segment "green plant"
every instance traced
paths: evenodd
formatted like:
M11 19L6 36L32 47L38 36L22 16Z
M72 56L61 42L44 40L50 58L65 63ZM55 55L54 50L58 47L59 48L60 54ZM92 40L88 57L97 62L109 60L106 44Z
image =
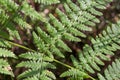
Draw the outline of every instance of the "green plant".
M24 72L18 75L17 78L19 80L53 80L57 79L56 75L53 70L58 69L56 62L63 66L61 67L65 67L68 69L67 70L61 73L60 77L65 77L65 79L72 80L76 80L91 79L93 80L98 79L102 80L106 78L108 80L120 79L119 78L119 71L116 71L117 67L119 70L118 64L119 66L119 56L117 59L116 56L116 61L112 63L113 69L110 65L108 68L109 71L105 70L105 76L107 77L103 77L100 73L101 69L102 68L100 67L105 65L104 61L110 61L111 57L115 56L116 55L116 51L120 49L119 43L120 44L119 38L120 30L120 23L118 20L116 24L110 23L108 23L106 29L105 29L94 38L90 38L91 44L91 45L86 44L84 45L82 50L76 50L77 54L76 55L70 54L71 60L71 65L64 63L67 60L66 55L67 57L67 52L72 53L72 49L67 45L67 43L74 42L79 42L83 41L83 38L86 39L90 37L84 32L92 32L96 24L96 23L100 23L98 16L102 16L103 15L101 10L106 9L106 5L113 1L111 0L76 0L75 2L71 0L32 0L34 1L28 0L0 0L0 27L1 25L0 32L0 58L1 56L0 63L0 73L6 76L7 75L11 75L9 76L14 77L14 75L10 66L10 64L14 63L15 60L17 64L16 68L23 67L28 69L24 71ZM56 6L62 5L62 9L61 11L59 7L55 8L52 8L54 11L47 14L43 13L42 9L36 10L36 6L35 8L34 5L38 5L37 8L42 8L51 7L51 5ZM15 46L16 46L26 50L28 50L23 53L20 53L20 55L14 54L13 51L9 51ZM24 36L28 38L29 39L33 38L32 43L33 41L32 47L34 44L34 49L30 48L29 44L25 41L23 39ZM110 70L114 71L115 75L109 78L107 74L113 75L112 74ZM98 77L94 77L89 74L94 74L97 70ZM14 58L14 61L9 62L9 58L8 57ZM22 46L18 43L15 42L17 41L21 41ZM61 59L63 59L63 63ZM7 78L3 78L1 79L5 79ZM15 67L12 68L15 69ZM29 47L24 47L27 46Z

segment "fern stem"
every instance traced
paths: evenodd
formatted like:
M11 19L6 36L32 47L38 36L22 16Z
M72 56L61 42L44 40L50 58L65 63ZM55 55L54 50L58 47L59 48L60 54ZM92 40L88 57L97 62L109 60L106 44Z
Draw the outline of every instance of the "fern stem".
M88 75L89 78L93 80L97 80L96 79Z
M12 42L8 41L6 41L12 45L22 48L29 51L36 52L36 51L26 47L19 44Z
M53 61L62 65L66 67L72 69L70 68L74 68L73 67L61 62L55 59Z

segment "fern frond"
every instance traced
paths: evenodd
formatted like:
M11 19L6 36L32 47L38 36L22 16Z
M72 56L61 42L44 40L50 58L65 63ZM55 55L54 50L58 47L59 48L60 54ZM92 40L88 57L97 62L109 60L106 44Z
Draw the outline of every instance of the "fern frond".
M56 9L56 13L58 16L58 18L54 17L51 13L49 16L50 19L47 23L44 19L41 15L41 14L37 12L30 6L26 0L25 1L21 1L21 6L15 2L11 0L9 0L10 2L11 3L7 3L7 0L3 1L1 1L2 7L3 5L6 9L10 7L9 6L13 9L11 10L8 9L9 12L14 12L16 13L12 15L12 17L11 17L6 13L9 17L8 18L9 19L10 17L10 21L13 17L13 21L19 25L30 29L31 27L23 18L24 16L28 16L33 21L39 20L43 22L46 22L46 26L45 24L47 31L51 35L50 37L46 35L46 33L41 29L37 28L39 29L37 31L41 39L40 38L40 42L37 39L33 41L37 41L34 43L36 44L38 48L42 50L41 52L46 53L51 56L52 56L51 53L53 53L62 57L64 57L64 56L60 50L58 49L59 47L65 50L70 52L71 51L70 48L61 40L77 41L77 42L81 40L76 36L85 37L86 37L86 35L80 31L91 31L91 28L88 26L94 26L96 22L97 23L100 21L95 17L96 15L91 13L90 11L85 11L90 9L89 8L93 9L95 6L99 4L100 5L106 4L107 1L101 1L104 3L100 3L96 1L95 2L93 1L87 2L89 1L83 1L81 2L85 4L83 5L81 5L80 1L78 0L79 5L74 3L70 0L65 1L64 5L65 9L65 13L61 11L58 9ZM8 30L11 36L13 36L9 39L12 39L12 37L17 37L17 39L21 39L20 38L18 31L17 32L16 28L12 28L9 26L15 26L11 23L3 23L8 26L9 24ZM50 1L35 0L35 2L38 2L48 4L46 3L50 4L55 3L60 1L58 0L56 0L52 2L52 0ZM86 9L82 9L84 8L81 6L88 6ZM35 33L33 33L34 36L32 37L35 37ZM5 3L9 5L2 4ZM63 45L62 47L58 45ZM51 38L51 36L53 37L55 38ZM97 10L95 10L96 12L97 12ZM100 15L100 11L98 11L99 12ZM80 4L80 8L79 6ZM7 21L7 17L6 19ZM59 21L58 19L59 17ZM41 30L41 32L39 31ZM37 43L38 41L39 43ZM89 6L88 5L89 3ZM86 24L87 23L89 24ZM51 47L53 48L50 48ZM48 51L45 51L46 50Z
M83 51L79 51L78 54L78 59L76 58L72 55L71 56L72 61L74 66L75 66L75 68L83 72L95 73L95 70L99 71L101 70L99 66L99 65L103 66L104 64L103 60L104 61L108 61L111 59L107 56L109 55L110 57L114 55L114 52L112 52L120 49L119 43L120 45L120 39L119 41L120 35L119 37L120 31L120 22L116 23L118 24L111 24L111 26L107 27L107 29L105 30L94 39L92 37L91 43L92 41L92 46L87 45L87 44L83 47ZM71 71L71 72L70 74L69 70L67 71L61 75L66 74L62 77L65 77L71 75L73 77L75 76L71 74L75 71ZM110 76L107 76L108 72L109 71L106 71L106 75L108 78L108 80L114 80L112 79L113 78L109 79ZM108 69L112 71L110 72L114 71L114 69L113 71L111 67ZM99 76L101 79L102 80L103 77L99 74ZM81 79L71 78L74 79L79 80ZM115 79L115 76L114 75L110 75L113 76ZM111 72L110 74L112 74ZM104 80L106 80L105 78Z
M55 11L56 16L52 15L54 14L49 14L49 19L48 21L38 12L34 10L34 8L28 4L27 0L21 1L21 6L14 1L12 0L2 0L4 1L0 1L0 7L4 7L3 12L3 21L0 20L2 22L1 24L3 28L6 27L10 35L10 39L14 39L14 37L17 37L17 39L20 39L19 33L16 28L16 23L21 29L21 26L25 28L26 29L31 29L31 27L36 21L40 21L44 23L43 26L37 27L35 31L33 31L34 44L36 45L37 49L38 52L30 53L30 52L25 54L25 53L19 56L20 57L25 59L27 61L24 61L18 64L17 67L23 67L30 68L18 76L18 79L28 80L32 79L39 80L49 80L56 79L53 73L47 70L48 68L53 69L56 67L51 63L53 60L53 54L54 54L60 57L64 57L63 53L67 51L71 53L71 49L64 43L64 40L73 41L77 42L81 41L79 37L84 37L85 39L86 35L82 32L85 31L90 31L93 29L89 26L95 26L96 23L99 23L99 20L95 17L103 14L97 9L104 9L105 5L112 0L107 1L101 0L101 2L100 2L96 0L95 1L91 0L87 1L88 0L77 0L78 3L73 3L72 0L68 0L64 1L64 9L62 12L58 7ZM112 51L104 49L102 49L98 52L94 52L99 46L94 49L87 45L84 47L83 54L78 56L80 56L80 59L82 55L84 61L80 64L85 65L85 67L80 67L81 65L79 67L79 59L75 64L75 61L74 63L77 68L78 69L71 69L67 72L63 73L61 77L65 77L66 76L70 77L70 79L74 79L79 80L84 78L88 78L89 76L83 72L85 72L90 70L92 71L89 72L94 73L94 71L91 67L99 71L100 69L98 65L98 64L103 65L105 64L98 58L99 55L103 59L107 60L108 58L106 57L107 53L113 54L114 50L118 49L118 45L114 43L113 45L112 43L112 47L115 47ZM58 2L61 0L35 0L35 2L36 2L49 5L50 4L60 3ZM86 48L90 49L93 53L101 53L96 55L97 54L92 55ZM1 56L12 57L13 57L13 55L9 56L1 54ZM72 55L72 57L73 62L75 59ZM33 24L29 24L28 22L33 22ZM48 56L48 57L41 55L43 54ZM6 53L10 53L8 50ZM100 37L100 41L102 37L99 36ZM1 49L2 50L6 51L7 50ZM99 5L99 7L95 6ZM100 54L104 53L106 54ZM94 58L93 59L93 60L90 59ZM95 13L92 12L94 11Z
M119 23L117 24L112 24L112 26L111 27L107 27L106 31L102 31L104 32L98 35L100 36L98 36L94 39L91 40L93 45L92 46L92 47L88 45L85 45L83 49L83 51L81 51L77 54L79 54L79 60L78 60L73 56L71 56L71 58L75 67L79 69L85 71L83 70L90 72L90 73L94 73L94 70L100 71L100 69L99 65L103 65L105 64L101 61L103 60L107 61L111 59L108 57L107 56L107 55L112 56L114 55L114 52L112 52L120 49L119 42L119 40L120 36L119 38L120 30L120 25Z
M44 31L42 27L37 27L37 28L36 32L33 32L34 43L36 44L39 51L41 50L42 53L51 54L55 53L57 55L61 57L65 57L64 56L61 51L58 47L60 46L56 45L56 42L61 41L62 41L62 44L60 43L62 45L64 44L62 40L66 40L79 42L81 40L77 37L79 36L82 37L86 37L86 35L82 32L80 31L84 30L89 31L93 30L88 26L96 26L94 25L100 21L94 16L102 15L103 14L99 11L94 9L95 5L99 5L97 4L104 6L102 3L98 3L97 1L90 1L90 3L87 1L81 1L84 2L86 6L89 4L89 7L83 8L84 5L81 5L81 3L79 0L79 5L78 5L74 3L70 0L66 0L66 3L64 4L65 10L65 12L63 12L58 9L56 9L56 11L57 17L51 14L49 14L49 18L50 18L48 22L45 22L45 29ZM87 72L88 71L92 73L94 73L94 71L91 67L91 66L95 69L99 71L100 71L98 64L103 65L105 64L97 57L99 55L95 55L91 57L89 58L92 54L89 55L89 50L87 53L86 49L90 46L86 46L84 50L84 53L82 60L83 63L81 64L86 66L84 67L77 68L85 72L87 68ZM70 79L75 79L77 80L85 78L82 76L78 77L80 76L74 77L74 75L70 75L73 77L73 78ZM66 51L67 50L68 52L69 48L67 47L60 47L62 48ZM93 10L98 14L94 14L90 11ZM105 55L101 55L106 59L108 59ZM104 1L103 0L104 4L108 4L106 3L108 2ZM89 59L93 59L94 60L89 61ZM83 59L84 57L86 54L85 59ZM90 47L92 49L89 49L95 51ZM94 58L93 58L94 56L96 57ZM68 75L63 76L64 77ZM94 2L94 7L93 5ZM77 67L79 64L78 62L78 64ZM80 4L80 8L79 6ZM96 59L96 63L95 61ZM81 59L81 56L80 57ZM101 63L98 63L99 62ZM93 64L95 65L92 65Z
M104 76L99 73L98 74L99 80L119 80L120 78L120 66L119 68L120 64L120 59L115 59L115 62L112 62L112 65L109 65L107 69L105 69L104 74Z
M49 15L50 19L49 21L51 24L49 25L53 25L53 26L57 31L56 30L54 34L56 33L57 35L57 32L61 32L58 34L63 36L61 36L61 39L63 39L71 41L76 41L76 42L80 41L78 37L77 39L77 36L83 37L87 37L86 36L83 32L80 31L89 31L93 30L88 26L95 26L96 23L99 23L99 20L94 16L98 15L98 13L96 14L92 14L91 11L86 11L90 9L89 8L93 9L98 12L99 12L100 15L99 16L103 14L99 11L94 9L95 6L98 5L98 4L103 6L112 0L108 1L103 1L104 3L104 5L102 3L98 3L97 1L91 1L93 0L87 1L81 0L83 1L78 0L79 5L72 2L71 0L66 0L66 2L64 4L65 11L63 12L58 9L56 9L56 14L59 16L55 17L51 14ZM85 8L87 9L83 9L82 7L78 7L80 6L78 5L82 6L84 5L81 5L81 2L84 3L85 6L89 6Z
M78 36L82 37L86 37L86 35L82 32L81 31L81 30L85 31L83 30L89 30L87 31L91 30L91 28L87 26L94 26L96 22L97 23L100 21L95 17L96 15L91 13L91 12L85 10L85 11L83 10L82 12L81 7L80 7L76 4L74 3L70 0L66 0L65 5L64 3L65 11L65 12L60 11L57 7L56 11L56 15L57 13L58 17L53 16L55 15L49 14L49 18L50 18L48 22L45 22L45 31L44 31L41 26L41 28L37 27L37 33L33 32L34 42L37 46L37 48L41 50L42 53L46 53L50 55L51 54L55 54L61 57L65 57L64 56L59 48L59 47L63 49L65 50L63 51L69 51L69 52L71 51L63 41L64 40L74 41L78 42L80 41L80 37L79 39ZM91 1L91 4L89 6L90 8L94 8L95 4L93 7L92 4L95 1ZM59 45L56 45L56 43L58 43L59 41ZM88 4L88 2L84 2L86 3L87 6ZM100 11L97 12L101 13ZM107 2L103 3L106 4L106 3ZM59 46L60 44L61 46L61 47ZM98 4L97 2L96 4ZM86 24L87 23L89 24Z

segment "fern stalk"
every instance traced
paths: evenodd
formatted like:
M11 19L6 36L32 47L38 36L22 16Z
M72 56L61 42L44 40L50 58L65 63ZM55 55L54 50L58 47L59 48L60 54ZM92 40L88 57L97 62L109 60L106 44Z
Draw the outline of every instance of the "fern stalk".
M12 42L8 41L6 41L12 45L22 48L29 51L36 52L36 51L26 47L19 44Z
M61 62L55 59L53 61L62 65L68 68L72 69L73 67Z

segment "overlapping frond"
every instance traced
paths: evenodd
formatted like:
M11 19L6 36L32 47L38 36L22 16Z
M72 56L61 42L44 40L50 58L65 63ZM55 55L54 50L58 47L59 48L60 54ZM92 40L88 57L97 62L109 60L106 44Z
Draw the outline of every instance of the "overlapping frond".
M53 62L54 54L58 56L63 58L65 57L63 53L66 52L71 52L71 50L64 41L70 41L79 42L81 41L80 37L85 38L86 36L83 31L92 31L92 26L95 26L97 22L98 23L99 23L99 19L95 17L97 16L101 16L103 14L98 10L101 9L105 9L107 4L113 0L76 0L76 3L71 0L67 0L63 1L63 10L56 8L54 15L50 13L48 17L47 16L47 20L29 4L29 0L18 0L20 1L16 2L13 0L0 0L0 27L1 25L0 32L0 37L7 39L13 40L15 38L20 39L20 36L17 27L21 29L25 29L29 30L32 29L32 25L37 25L36 29L33 32L33 41L36 46L37 50L36 52L30 52L21 54L19 57L24 59L26 60L21 62L16 66L19 67L24 67L29 69L27 70L18 76L18 79L27 80L55 80L56 78L54 74L49 70L47 69L55 69L55 66L50 62ZM104 65L103 60L107 61L109 60L108 56L113 56L115 51L119 49L120 49L119 43L120 43L119 37L120 31L120 23L116 24L112 24L112 26L107 28L103 33L99 34L96 38L91 40L92 44L92 46L87 45L87 44L83 47L83 51L78 52L79 56L77 60L72 54L71 58L75 68L70 69L62 74L61 73L61 77L69 77L69 80L82 80L85 78L89 78L94 79L88 75L87 72L91 73L95 73L95 70L100 71L100 69L99 65ZM14 54L10 51L6 49L7 47L5 46L11 47L8 42L6 42L2 40L0 40L0 52L0 73L14 76L13 75L12 71L7 70L10 67L7 61L1 58L6 57L16 58ZM48 5L59 3L62 0L33 0L37 3ZM99 78L103 78L99 73ZM43 22L40 24L36 22L38 22ZM116 76L112 76L113 79ZM110 67L111 71L113 68ZM4 29L6 31L1 31ZM9 32L9 35L6 33Z
M70 52L71 51L64 42L64 40L73 41L79 42L80 40L81 39L77 37L86 37L86 35L81 31L89 31L93 30L89 27L96 25L94 24L99 22L99 20L94 16L98 15L102 15L103 14L99 11L94 9L95 8L97 8L96 5L103 6L109 2L111 1L103 1L103 3L99 3L99 1L91 1L93 0L87 1L81 1L85 4L84 5L80 5L83 4L78 0L79 5L74 3L70 0L66 0L66 3L65 1L64 6L65 10L63 11L57 8L55 12L57 15L57 17L56 18L53 14L49 14L49 18L48 22L45 22L44 29L45 29L44 31L42 27L38 28L40 27L37 28L37 33L33 32L34 42L37 45L38 49L44 53L51 54L55 54L61 57L64 57L63 53L61 51L61 49L63 49L62 51L66 51ZM91 11L86 11L90 9L89 8L92 10L93 9L98 13L96 14L91 13ZM86 9L83 9L83 6L86 6ZM88 5L89 3L89 7Z

